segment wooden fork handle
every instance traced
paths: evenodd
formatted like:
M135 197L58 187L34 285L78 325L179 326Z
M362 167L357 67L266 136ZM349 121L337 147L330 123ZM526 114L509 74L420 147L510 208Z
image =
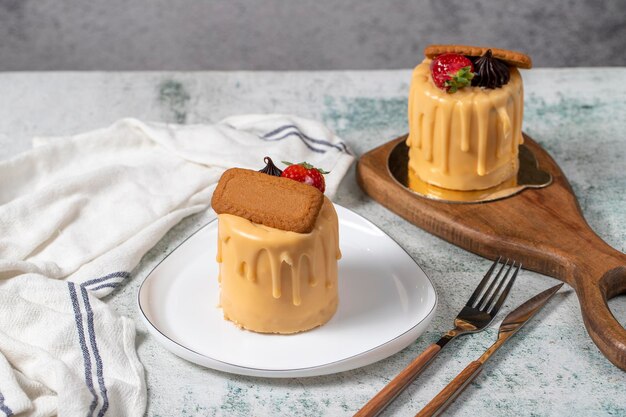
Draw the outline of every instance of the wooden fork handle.
M416 417L428 417L438 415L445 410L464 389L480 372L484 364L479 361L473 361L460 373L435 397L418 413L417 412Z
M441 346L437 344L431 344L403 370L354 415L354 417L372 417L376 416L383 410L403 391L408 387L411 383L429 364L441 350Z

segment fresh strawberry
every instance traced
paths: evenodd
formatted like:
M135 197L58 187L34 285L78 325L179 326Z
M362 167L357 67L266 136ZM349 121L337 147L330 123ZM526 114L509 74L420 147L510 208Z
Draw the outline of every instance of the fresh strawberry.
M325 180L323 174L328 174L328 172L314 167L310 164L306 162L295 164L284 161L282 162L288 166L282 171L281 177L289 178L293 180L313 186L319 189L323 193L325 190Z
M449 93L454 93L459 89L471 85L471 81L474 76L474 67L472 62L466 57L462 55L450 53L446 53L438 56L431 62L430 68L433 81L438 88L445 90Z

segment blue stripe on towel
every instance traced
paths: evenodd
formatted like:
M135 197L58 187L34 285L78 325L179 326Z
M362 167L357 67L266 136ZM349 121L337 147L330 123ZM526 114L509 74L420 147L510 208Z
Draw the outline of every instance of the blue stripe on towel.
M129 277L131 273L124 271L118 271L120 272L115 272L104 276L99 278L92 279L83 283L82 286L85 287L115 278L121 278L125 279Z
M90 291L96 291L105 288L116 288L118 287L120 283L118 282L114 282L112 283L107 283L94 287L87 289Z
M272 138L272 140L281 140L291 135L294 135L300 138L306 144L307 141L310 142L331 147L347 153L350 153L347 148L346 144L341 141L336 144L326 140L313 138L305 134L294 125L285 125L265 134L262 138L267 139L271 137L288 129L294 129L294 132L289 132L280 137L276 138Z
M103 372L103 363L97 346L95 330L94 328L93 313L88 296L87 290L81 285L81 292L87 314L87 324L90 342L92 350L93 351L96 364L96 370L98 382L103 400L103 405L98 414L98 417L104 416L109 406L107 391L104 381Z
M4 414L5 412L6 417L10 417L13 416L13 412L5 403L5 399L2 393L0 391L0 412L1 410Z
M292 127L295 127L295 125L283 125L263 135L263 137L267 137L272 136L285 130Z
M308 148L313 151L317 153L325 153L326 151L322 149L317 148L309 144L302 136L298 136L303 144ZM286 136L279 138L273 138L262 136L257 136L261 139L267 141L278 141L284 139Z
M75 284L71 282L67 282L73 308L77 331L78 333L80 346L83 354L85 374L85 379L87 386L93 397L93 399L89 409L92 416L98 402L98 397L93 386L90 355L85 340L82 316L76 291Z

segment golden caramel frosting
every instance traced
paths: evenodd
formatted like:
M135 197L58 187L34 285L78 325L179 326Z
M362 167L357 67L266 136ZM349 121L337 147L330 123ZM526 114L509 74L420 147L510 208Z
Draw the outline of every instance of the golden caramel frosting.
M225 318L248 330L264 333L292 333L311 329L327 322L335 313L338 303L337 278L337 261L341 256L338 240L338 218L332 203L325 197L314 227L310 233L299 233L277 229L254 223L244 218L229 214L219 214L217 261L220 265L220 302Z

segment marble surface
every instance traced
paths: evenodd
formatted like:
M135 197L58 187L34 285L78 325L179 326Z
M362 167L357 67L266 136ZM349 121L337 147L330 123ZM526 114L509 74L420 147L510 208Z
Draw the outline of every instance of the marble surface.
M69 134L103 126L123 117L183 123L210 123L228 115L253 112L287 112L321 120L338 132L360 154L405 132L409 70L354 72L290 72L0 73L0 158L7 158L29 148L32 136ZM120 313L137 320L137 347L146 371L149 398L147 412L148 416L348 416L357 410L448 326L491 262L442 241L399 218L364 195L356 185L353 169L343 182L336 200L373 221L401 244L433 280L441 301L429 330L405 350L385 360L363 368L330 376L276 380L230 375L196 366L165 351L149 334L139 319L135 300L139 284L149 271L184 239L205 223L206 213L185 219L145 256L128 285L109 296L108 302ZM626 373L614 367L600 353L584 329L576 297L567 287L536 318L496 354L480 376L449 409L448 415L499 416L626 416ZM524 130L542 144L560 164L573 186L588 222L603 239L619 250L626 251L626 91L626 84L611 81L626 78L625 68L590 69L537 69L524 73L526 93ZM486 331L454 341L384 415L411 416L496 338L498 321ZM504 312L557 281L525 270L504 307ZM610 301L610 307L622 324L626 324L626 296Z

